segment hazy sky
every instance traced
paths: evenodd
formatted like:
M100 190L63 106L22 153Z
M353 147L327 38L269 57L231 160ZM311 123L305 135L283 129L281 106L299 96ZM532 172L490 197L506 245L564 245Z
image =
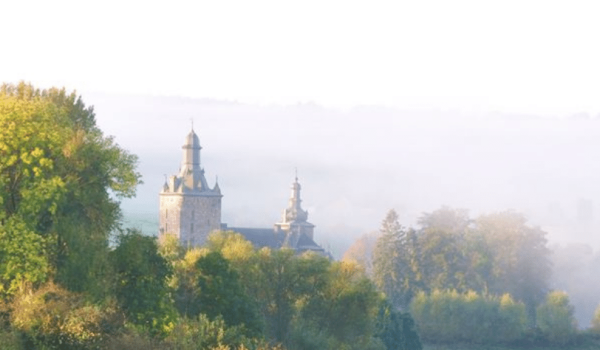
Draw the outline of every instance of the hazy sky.
M575 204L580 198L600 203L600 166L595 166L600 110L600 25L597 1L293 1L57 1L2 1L0 19L3 30L0 59L0 82L29 81L40 87L64 86L82 93L86 104L96 106L99 126L126 148L139 156L145 184L139 188L137 199L123 204L154 215L163 175L177 172L181 140L189 128L189 119L195 118L204 149L203 157L209 176L220 175L224 193L224 219L233 224L262 225L276 221L285 200L294 167L299 167L314 222L325 232L344 232L343 224L361 231L376 227L387 209L395 207L405 214L407 224L422 212L445 204L480 211L513 208L527 212L532 218L564 215L563 223L573 219ZM556 122L562 117L585 114L594 118L584 121ZM163 99L164 95L218 100ZM393 106L396 113L380 107L352 108L361 105ZM591 240L591 230L581 230Z
M306 0L300 1L105 1L19 1L3 0L0 9L0 21L3 30L0 60L0 80L14 82L24 79L40 86L63 86L83 92L143 93L224 99L263 104L313 101L326 106L345 107L363 104L379 104L413 108L454 109L473 111L493 111L563 115L579 112L600 114L600 23L598 16L600 5L597 1L319 1Z

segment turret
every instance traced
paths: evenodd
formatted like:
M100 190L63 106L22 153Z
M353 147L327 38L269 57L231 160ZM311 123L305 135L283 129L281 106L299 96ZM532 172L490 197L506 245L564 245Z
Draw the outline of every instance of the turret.
M202 149L200 145L200 141L198 137L192 129L185 139L184 144L182 147L183 153L181 169L182 175L184 171L196 170L200 170L200 150Z
M301 195L300 197L301 186L298 181L297 175L293 184L292 185L292 190L288 205L288 208L284 210L283 217L283 222L306 222L308 218L308 213L301 208Z

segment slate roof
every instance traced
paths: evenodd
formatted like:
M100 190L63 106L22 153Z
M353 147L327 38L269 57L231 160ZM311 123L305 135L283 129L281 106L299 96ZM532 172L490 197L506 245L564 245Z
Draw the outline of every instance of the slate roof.
M241 234L257 248L265 247L276 248L280 248L285 240L285 232L279 231L275 231L274 229L262 228L255 228L233 227L228 227L227 230L233 231L237 232Z

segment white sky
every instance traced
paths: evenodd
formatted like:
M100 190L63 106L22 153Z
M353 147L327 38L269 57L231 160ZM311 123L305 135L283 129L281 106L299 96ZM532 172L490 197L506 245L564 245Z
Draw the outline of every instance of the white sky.
M561 115L582 112L600 114L600 2L594 1L324 1L269 1L261 0L225 1L26 1L0 0L0 21L2 32L0 47L0 81L15 82L23 79L43 87L57 85L80 91L142 93L207 97L257 103L291 103L311 101L328 106L347 107L363 104L379 104L413 108L513 112Z

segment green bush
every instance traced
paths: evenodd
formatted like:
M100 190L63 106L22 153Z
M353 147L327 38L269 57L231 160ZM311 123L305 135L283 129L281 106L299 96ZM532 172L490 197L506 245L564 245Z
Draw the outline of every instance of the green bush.
M118 327L119 318L114 308L107 307L103 308L96 305L86 303L81 295L66 290L52 283L47 283L35 291L24 287L15 297L11 304L10 322L13 329L21 333L25 342L25 348L64 349L91 349L99 346L111 330Z
M456 342L487 343L504 343L519 339L523 334L526 328L526 313L524 304L515 302L508 294L501 297L479 295L472 291L462 294L454 290L450 291L442 291L436 290L428 295L422 292L415 297L411 304L411 313L416 322L421 336L425 341L432 342L452 343Z
M183 318L179 320L170 334L165 340L163 348L182 350L209 349L223 348L228 349L235 349L243 347L246 349L257 349L265 346L265 342L262 339L250 338L246 336L248 332L243 325L228 327L221 316L216 317L212 320L202 313L195 319Z

